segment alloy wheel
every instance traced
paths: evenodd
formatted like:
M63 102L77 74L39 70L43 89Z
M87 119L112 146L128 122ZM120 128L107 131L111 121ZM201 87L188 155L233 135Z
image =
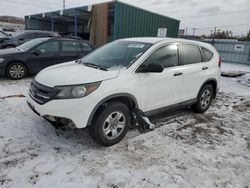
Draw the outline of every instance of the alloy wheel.
M204 91L201 96L200 100L201 108L204 109L205 109L209 106L211 99L212 96L210 91L207 89L205 90Z
M25 69L23 65L19 64L14 64L10 66L9 69L9 74L12 78L19 79L23 77L24 77L25 73Z
M121 112L116 111L116 112L111 113L106 119L104 122L103 127L103 132L105 137L110 140L113 139L117 138L123 131L123 128L124 130L126 124L126 120L125 115Z

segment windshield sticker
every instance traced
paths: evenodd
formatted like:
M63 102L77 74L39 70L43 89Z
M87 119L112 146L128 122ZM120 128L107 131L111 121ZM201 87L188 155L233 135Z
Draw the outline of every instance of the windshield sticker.
M128 48L144 48L146 46L143 44L129 44Z

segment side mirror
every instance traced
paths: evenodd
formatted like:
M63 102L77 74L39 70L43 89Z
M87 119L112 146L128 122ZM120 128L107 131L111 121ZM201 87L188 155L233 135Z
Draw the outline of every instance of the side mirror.
M37 56L39 56L41 52L42 51L36 49L32 51L33 54Z
M138 72L145 73L149 72L154 73L159 73L163 72L164 68L161 64L157 64L151 63L153 64L150 64L144 67L141 67L140 71Z

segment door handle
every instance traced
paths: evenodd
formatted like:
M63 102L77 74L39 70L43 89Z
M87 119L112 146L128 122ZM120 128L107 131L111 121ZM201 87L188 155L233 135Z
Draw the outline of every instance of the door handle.
M178 72L174 73L175 78L177 76L183 75L182 74L184 73L180 72Z
M203 69L201 70L207 70L209 68L205 66L201 68Z

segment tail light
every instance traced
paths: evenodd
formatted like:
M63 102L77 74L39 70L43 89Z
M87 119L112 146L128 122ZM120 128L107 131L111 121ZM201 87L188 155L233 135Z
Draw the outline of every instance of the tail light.
M222 62L221 57L219 57L218 67L221 68L221 66Z

